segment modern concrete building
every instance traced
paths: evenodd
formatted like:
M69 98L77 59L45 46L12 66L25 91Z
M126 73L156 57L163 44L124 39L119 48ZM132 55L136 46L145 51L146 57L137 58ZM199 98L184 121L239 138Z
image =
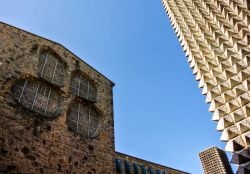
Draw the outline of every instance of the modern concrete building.
M202 90L202 94L206 96L206 102L210 104L209 111L214 113L212 119L217 122L217 130L222 132L221 140L226 142L226 151L232 152L238 159L243 158L239 154L242 149L249 149L250 143L250 94L249 96L250 85L250 4L249 0L162 0L163 5L169 17L170 21L185 52L196 79L200 81L199 86ZM245 168L250 168L249 160L239 160L239 165Z
M233 174L233 172L230 165L226 154L225 151L222 150L216 147L212 147L210 148L205 150L199 153L199 156L201 160L202 165L204 172L204 174Z
M114 83L60 44L14 27L0 22L0 173L7 173L38 174L42 173L49 174L61 173L68 174L115 174L115 157L121 159L121 155L115 152L114 141L113 90ZM163 171L169 174L187 174L184 172L166 167ZM154 165L144 162L148 166L153 167L158 170L164 168L159 166ZM126 166L126 170L130 170L130 166ZM125 154L123 158L127 158Z

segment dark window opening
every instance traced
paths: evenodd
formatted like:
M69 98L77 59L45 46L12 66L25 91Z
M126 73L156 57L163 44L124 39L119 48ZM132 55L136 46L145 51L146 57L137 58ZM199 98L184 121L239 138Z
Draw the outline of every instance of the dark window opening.
M116 172L121 173L122 173L122 163L120 159L115 159Z
M144 166L142 166L142 174L147 174L147 168Z
M149 174L155 174L154 170L155 169L151 168L150 167Z
M125 174L131 174L130 167L130 162L129 161L125 161Z
M133 166L134 170L134 174L139 174L139 168L138 164L134 163Z

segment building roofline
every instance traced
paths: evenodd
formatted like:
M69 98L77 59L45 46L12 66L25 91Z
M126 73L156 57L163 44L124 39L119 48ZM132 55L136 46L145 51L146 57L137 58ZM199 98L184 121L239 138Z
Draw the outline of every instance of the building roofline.
M200 152L199 153L199 154L214 148L220 151L222 151L226 153L224 150L219 148L215 146L211 146L211 147L206 148Z
M161 164L156 163L146 160L133 156L126 154L116 151L114 152L117 154L127 156L138 160L145 161L145 162L150 163L154 165L157 165L161 167L166 168L173 170L174 170L188 174L192 174L190 173L189 173L176 169L166 166L165 166Z
M71 51L63 45L59 43L49 39L33 33L17 27L6 23L1 21L0 20L0 24L3 24L8 26L12 28L14 28L21 31L32 35L48 41L60 46L69 52L78 59L86 64L91 68L101 75L106 79L111 82L113 88L115 85L116 84L104 75L95 69L95 68L84 61L78 56Z

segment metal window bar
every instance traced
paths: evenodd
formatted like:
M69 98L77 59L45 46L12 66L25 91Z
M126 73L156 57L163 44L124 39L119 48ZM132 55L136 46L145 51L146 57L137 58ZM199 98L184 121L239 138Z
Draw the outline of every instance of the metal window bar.
M88 80L87 87L87 99L89 99L89 95L90 85Z
M78 96L80 96L80 89L81 85L80 78L81 80L81 76L78 72L78 80L79 84L78 89Z
M77 119L76 123L77 125L77 129L76 129L78 133L79 131L79 122L80 108L80 104L81 106L80 102L78 106Z
M87 124L88 128L87 126L88 132L88 137L90 137L90 106L88 106L88 126Z
M51 90L50 88L47 101L45 110L44 115L44 117L47 113L48 105L50 100Z
M40 83L38 83L36 90L36 91L33 101L32 105L31 110L33 110L36 98L37 98L38 91L39 89Z
M41 74L41 78L43 75L43 74L45 67L46 64L48 59L49 52L47 52L44 63Z
M56 60L55 68L54 66L54 71L52 76L52 80L51 80L53 83L54 79L54 78L57 67L58 61L58 57Z
M21 100L23 95L27 82L27 80L25 80L24 87L23 85L22 90L19 98L18 101L19 103Z
M58 96L56 100L57 107L56 108L56 112L59 113L61 108L60 107L61 98L60 97L58 93Z
M100 129L99 122L98 125L95 129L94 127L95 130L93 134L93 136L95 136L99 130Z

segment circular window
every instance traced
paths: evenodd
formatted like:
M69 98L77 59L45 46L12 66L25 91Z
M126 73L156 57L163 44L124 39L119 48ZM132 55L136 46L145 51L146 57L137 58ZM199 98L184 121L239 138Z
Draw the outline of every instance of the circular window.
M65 66L59 59L56 55L48 51L45 51L41 53L39 60L39 65L38 69L40 77L41 77L49 82L59 86L62 86L63 82L64 82Z
M82 103L74 101L71 105L69 109L67 118L67 122L69 129L80 134L85 137L93 137L97 136L98 132L99 124L99 116L98 114L93 107L89 104Z
M50 86L38 81L26 80L20 80L15 83L12 88L12 94L15 99L24 107L31 110L36 112L44 116L52 116L56 114L59 108L59 96L57 92L50 87Z
M79 73L78 73L73 76L72 76L70 84L70 92L73 94L85 99L93 101L96 101L96 95L97 91L93 83L89 82L91 81L87 79L87 78L83 76Z

